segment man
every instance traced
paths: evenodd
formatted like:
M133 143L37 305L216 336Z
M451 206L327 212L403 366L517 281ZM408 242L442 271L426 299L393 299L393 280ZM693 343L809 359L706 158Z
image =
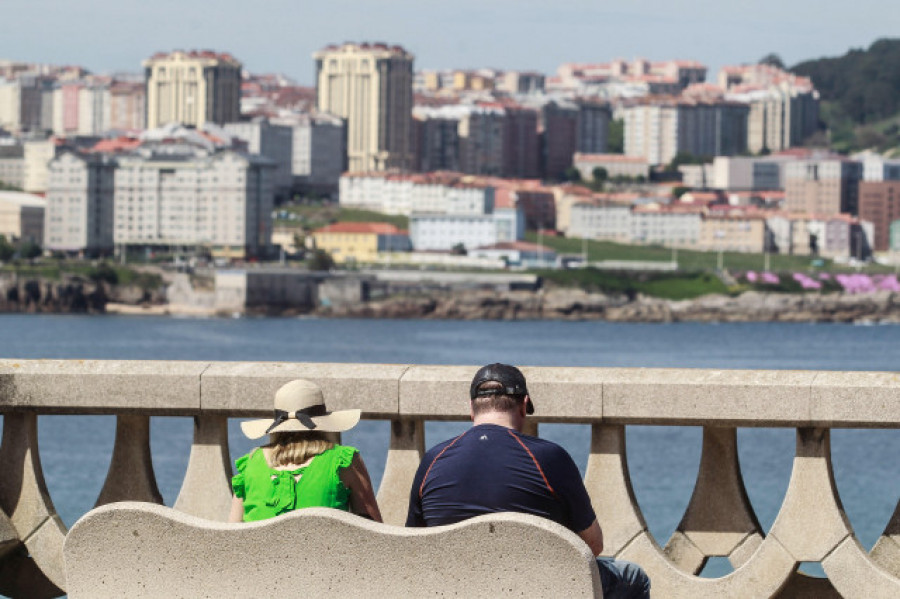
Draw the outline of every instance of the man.
M471 384L470 390L472 427L461 435L438 445L427 452L416 474L411 492L407 523L411 527L434 526L454 523L485 513L510 511L533 514L553 520L574 531L586 542L596 556L603 550L602 533L580 474L571 457L563 448L549 441L522 434L527 415L535 411L523 374L513 366L497 363L479 368ZM597 558L605 599L630 598L640 599L649 598L650 580L637 564L605 558Z

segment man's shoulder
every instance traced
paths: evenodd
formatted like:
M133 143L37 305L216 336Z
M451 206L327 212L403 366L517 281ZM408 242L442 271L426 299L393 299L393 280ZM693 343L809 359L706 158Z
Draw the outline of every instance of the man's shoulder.
M572 459L569 453L563 447L552 441L520 433L515 436L539 459L543 458L548 459Z
M448 447L453 444L461 437L466 434L468 430L458 435L446 440L432 447L426 451L424 457L425 459L432 458L438 455Z

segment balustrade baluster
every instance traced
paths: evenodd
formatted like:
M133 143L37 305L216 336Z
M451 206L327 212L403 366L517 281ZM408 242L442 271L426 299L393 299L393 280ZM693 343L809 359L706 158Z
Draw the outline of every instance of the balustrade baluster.
M377 500L385 523L401 526L405 524L408 509L409 495L415 474L424 453L424 422L418 419L391 420L391 437L382 480L378 491Z
M173 508L186 513L211 520L227 521L232 500L230 481L232 474L228 445L227 417L215 415L194 416L194 434L189 461L182 486Z
M591 448L585 476L585 483L604 535L604 555L616 555L635 538L647 530L647 526L640 512L634 495L628 470L625 442L625 427L621 425L609 425L593 424L591 430Z
M145 415L123 414L117 417L116 435L113 452L105 482L97 501L95 507L118 501L141 501L162 504L163 500L158 488L153 468L150 446L150 417Z
M871 556L874 561L894 575L900 577L900 504L899 502L892 516L884 531L875 544L871 552Z
M689 504L680 524L665 548L666 553L673 562L687 572L695 574L701 571L708 557L715 556L729 557L734 567L739 567L761 544L763 537L761 528L753 511L743 483L738 456L736 428L704 427L702 454L696 484Z
M63 593L65 576L61 550L67 529L57 514L45 484L39 455L37 429L37 415L33 413L5 413L0 458L0 508L7 516L25 550L14 550L4 557L0 569L0 592L14 596L55 597Z

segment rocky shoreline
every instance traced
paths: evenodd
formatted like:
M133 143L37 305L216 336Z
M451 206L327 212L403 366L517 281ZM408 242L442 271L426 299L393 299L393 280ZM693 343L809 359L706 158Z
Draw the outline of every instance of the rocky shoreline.
M546 288L536 291L446 290L336 306L321 306L303 315L331 318L376 318L474 320L593 320L656 323L683 322L830 322L853 323L900 323L900 294L884 291L870 294L816 293L791 294L750 291L736 296L710 295L688 300L675 301L638 295L632 298L565 288ZM110 313L138 315L236 316L236 312L220 313L210 307L188 303L167 303L162 292L150 293L135 286L111 285L75 277L61 282L31 279L15 281L0 278L0 313L74 313L95 314ZM266 310L258 314L289 316L302 315L296 310L280 310L275 314ZM248 316L258 313L248 310Z
M639 296L633 299L571 289L547 289L536 292L513 291L501 294L482 291L471 291L412 297L398 297L362 304L318 309L314 314L325 317L352 318L389 318L522 320L539 319L562 320L603 320L617 322L636 322L659 323L688 321L693 322L883 322L900 323L900 294L885 292L863 295L806 293L798 294L747 292L737 296L711 295L689 300L676 301Z

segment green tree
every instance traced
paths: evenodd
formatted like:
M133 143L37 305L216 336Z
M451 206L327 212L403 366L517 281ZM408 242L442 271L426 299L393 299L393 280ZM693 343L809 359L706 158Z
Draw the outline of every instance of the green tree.
M96 282L105 282L112 285L118 284L119 280L118 273L114 268L104 261L90 271L89 276L90 279Z
M582 181L581 173L578 169L573 166L569 166L564 172L563 176L564 180L574 182L578 182Z
M592 170L592 174L594 182L601 183L605 181L609 178L608 170L606 168L598 166Z
M31 259L37 257L41 255L42 251L41 247L36 243L30 240L25 242L21 245L19 249L19 253L21 257L27 259Z
M784 69L786 68L784 63L780 56L776 53L769 53L762 57L758 62L758 64L774 66L780 69Z
M332 256L327 251L320 249L316 249L311 253L310 257L307 261L308 269L315 271L328 271L334 268L335 262Z
M698 156L685 152L679 152L666 167L666 170L670 172L676 172L681 165L704 164L713 162L713 158L708 156Z
M607 134L607 151L610 153L615 153L620 154L624 152L624 119L616 119L611 121L610 121Z
M15 248L9 243L4 235L0 235L0 260L4 261L8 260L13 256L15 252Z
M684 194L691 190L690 188L685 186L677 186L672 188L672 194L676 199L680 199Z

